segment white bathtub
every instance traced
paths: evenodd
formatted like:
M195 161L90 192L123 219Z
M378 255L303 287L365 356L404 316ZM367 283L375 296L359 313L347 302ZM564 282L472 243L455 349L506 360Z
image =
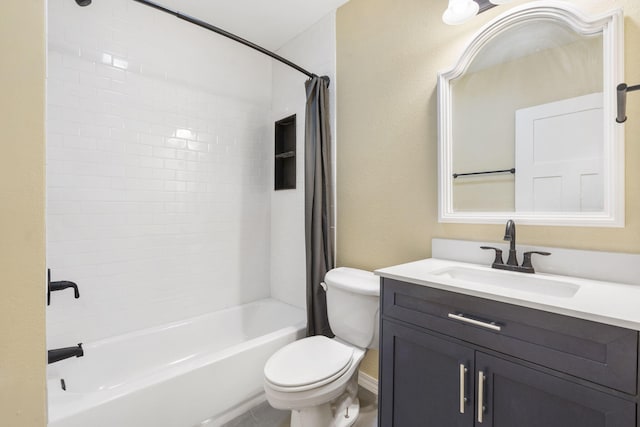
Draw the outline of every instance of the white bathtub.
M203 425L212 426L226 420L247 402L259 401L263 395L263 367L266 361L276 350L302 336L305 323L304 311L271 299L260 301L165 325L103 340L84 344L84 357L65 360L48 366L49 427L192 427L208 420ZM61 389L61 378L66 383L66 392Z

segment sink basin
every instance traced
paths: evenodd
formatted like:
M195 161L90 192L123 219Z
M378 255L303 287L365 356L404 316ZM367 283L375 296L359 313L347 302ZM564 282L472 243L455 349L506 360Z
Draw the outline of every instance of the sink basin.
M439 277L462 281L468 284L476 284L486 286L505 288L518 291L565 298L570 298L574 296L580 288L579 285L572 283L529 274L495 270L488 270L457 266L452 266L433 272L432 274Z

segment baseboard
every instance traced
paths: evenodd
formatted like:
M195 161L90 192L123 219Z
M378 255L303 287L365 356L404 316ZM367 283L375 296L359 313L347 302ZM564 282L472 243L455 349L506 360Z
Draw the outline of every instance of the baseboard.
M363 388L377 395L378 395L378 380L375 378L361 371L360 370L358 377L358 384Z

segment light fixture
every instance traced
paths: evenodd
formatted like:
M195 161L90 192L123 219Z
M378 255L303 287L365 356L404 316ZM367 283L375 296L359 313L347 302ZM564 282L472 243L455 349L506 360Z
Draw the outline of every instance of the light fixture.
M448 8L445 11L442 16L443 22L449 25L455 25L462 24L478 14L479 6L474 0L449 0Z

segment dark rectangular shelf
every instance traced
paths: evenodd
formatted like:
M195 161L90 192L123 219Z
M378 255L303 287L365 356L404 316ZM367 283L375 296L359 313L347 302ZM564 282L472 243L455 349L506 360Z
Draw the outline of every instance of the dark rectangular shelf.
M296 114L278 121L275 124L274 158L274 190L296 189Z

